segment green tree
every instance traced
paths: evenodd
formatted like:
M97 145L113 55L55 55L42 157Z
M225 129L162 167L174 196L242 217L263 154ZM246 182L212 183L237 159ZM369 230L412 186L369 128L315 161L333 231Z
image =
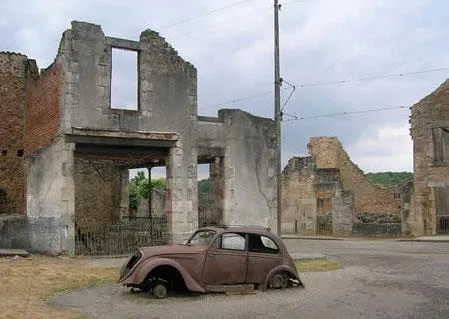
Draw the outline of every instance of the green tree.
M201 180L198 182L198 186L199 192L207 193L210 192L210 178L205 179Z
M399 185L403 185L407 183L409 181L413 179L413 173L409 172L380 172L376 173L367 173L366 175L370 181L381 186L386 187L394 186Z
M130 180L129 185L128 191L129 195L129 207L135 209L139 206L140 201L143 199L148 199L149 193L150 193L150 189L154 189L163 190L166 188L166 182L164 178L154 179L149 182L149 180L142 171L139 171L136 176L135 176Z

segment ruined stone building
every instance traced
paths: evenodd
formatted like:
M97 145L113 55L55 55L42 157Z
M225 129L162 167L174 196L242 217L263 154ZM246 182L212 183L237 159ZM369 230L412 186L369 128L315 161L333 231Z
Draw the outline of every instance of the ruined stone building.
M334 137L312 137L308 146L311 155L306 157L295 157L290 159L283 172L282 181L282 231L286 233L297 233L303 235L327 234L337 236L359 235L366 236L399 236L401 232L401 216L402 194L408 189L408 185L388 188L383 188L370 182L362 170L352 162L339 141Z
M73 21L71 28L64 31L54 63L44 70L38 70L36 62L21 54L0 52L0 214L0 247L21 246L44 252L75 254L76 226L98 224L119 221L128 214L127 186L129 178L127 169L166 166L165 212L168 222L169 242L181 241L198 226L198 202L197 163L209 163L217 222L232 224L248 224L268 226L276 230L275 126L272 120L254 116L240 110L222 109L216 117L202 117L197 115L197 71L193 65L183 60L171 46L155 32L148 30L141 32L139 42L106 36L99 25ZM136 52L138 103L136 110L123 109L120 105L111 105L111 71L114 67L111 55L113 50L128 50Z
M412 206L410 212L405 221L409 233L415 236L445 234L449 233L449 80L446 80L439 88L416 104L411 109L411 135L413 140L414 160L414 188Z

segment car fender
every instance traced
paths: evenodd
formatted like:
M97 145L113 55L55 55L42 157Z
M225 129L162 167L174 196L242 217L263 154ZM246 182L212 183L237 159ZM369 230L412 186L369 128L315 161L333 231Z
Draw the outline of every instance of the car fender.
M156 258L154 259L144 260L135 271L137 272L134 278L135 282L142 283L145 279L148 274L155 268L159 266L171 266L175 268L180 273L183 278L187 288L191 291L200 292L205 292L205 289L195 281L189 273L177 262L172 259L168 258Z
M269 280L270 280L271 276L277 272L281 271L285 271L289 273L295 279L299 281L299 285L303 287L305 287L304 286L297 272L297 270L287 265L281 265L272 269L266 276L264 282L258 287L263 291L267 289Z

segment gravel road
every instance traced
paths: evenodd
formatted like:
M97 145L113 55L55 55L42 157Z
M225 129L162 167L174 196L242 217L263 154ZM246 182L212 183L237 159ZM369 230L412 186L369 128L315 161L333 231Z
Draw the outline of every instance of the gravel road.
M71 309L96 318L239 318L427 318L449 318L449 243L430 243L400 242L391 240L371 241L363 240L359 241L295 240L285 240L291 253L322 253L341 260L345 265L344 269L323 273L303 273L301 277L306 285L306 289L296 288L279 291L258 292L252 295L238 296L230 296L214 294L191 296L175 296L162 300L155 300L143 293L133 294L126 288L116 285L104 285L61 293L49 299L51 305L58 308ZM108 265L119 264L122 260L107 259L86 259L87 263L94 265Z

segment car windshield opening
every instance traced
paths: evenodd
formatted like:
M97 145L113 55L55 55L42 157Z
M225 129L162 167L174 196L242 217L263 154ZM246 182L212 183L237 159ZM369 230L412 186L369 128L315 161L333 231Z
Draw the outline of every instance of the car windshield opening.
M198 245L209 245L214 237L214 236L216 232L212 230L201 230L197 232L188 240L187 244Z

